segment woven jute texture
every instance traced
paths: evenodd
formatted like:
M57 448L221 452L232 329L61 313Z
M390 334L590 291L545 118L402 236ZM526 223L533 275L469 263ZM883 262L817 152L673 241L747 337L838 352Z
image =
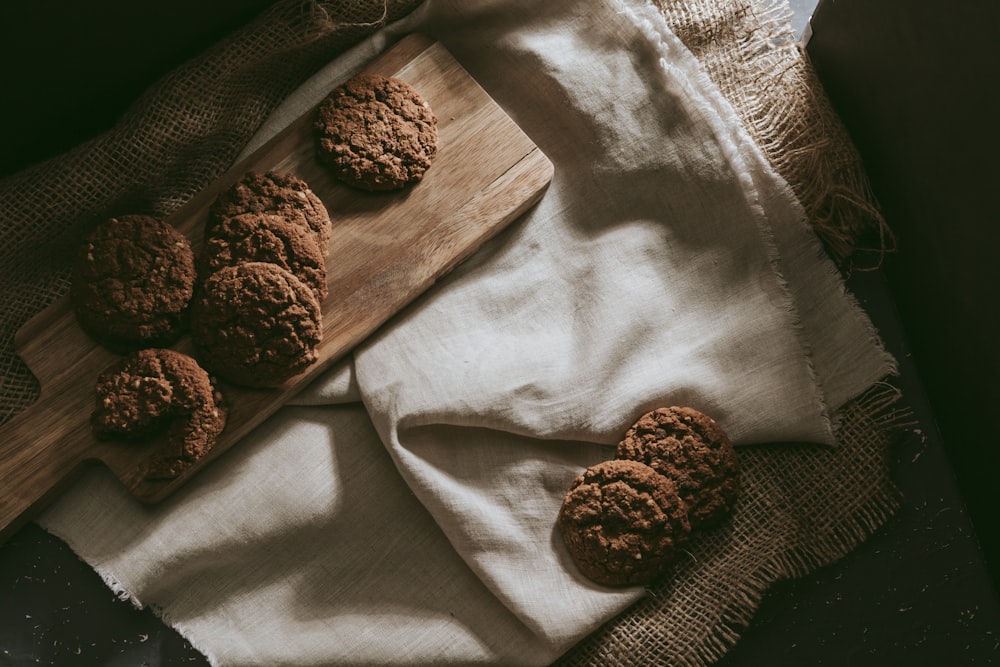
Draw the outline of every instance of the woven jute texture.
M281 0L249 25L161 80L136 102L113 129L68 153L0 181L0 423L25 408L38 396L36 382L14 353L14 333L25 321L68 290L68 260L83 234L99 219L126 212L166 216L226 170L260 124L285 96L325 63L385 23L410 12L420 0L320 2ZM847 406L839 416L841 448L764 446L742 449L743 491L732 521L700 537L676 572L650 589L648 597L568 652L561 664L708 664L720 658L736 642L770 585L782 578L802 576L843 556L883 524L898 504L887 470L888 449L903 420L894 388L880 385ZM795 44L784 0L655 0L670 26L697 56L777 170L801 199L818 233L835 259L849 262L858 254L860 239L873 233L880 253L890 239L864 178L861 162L825 98L804 52Z
M778 173L783 176L805 208L814 228L833 258L844 265L862 266L877 264L883 253L893 248L893 237L875 202L859 156L844 127L833 110L804 49L792 28L787 0L654 0L672 29L704 66L706 71L743 120L743 124Z

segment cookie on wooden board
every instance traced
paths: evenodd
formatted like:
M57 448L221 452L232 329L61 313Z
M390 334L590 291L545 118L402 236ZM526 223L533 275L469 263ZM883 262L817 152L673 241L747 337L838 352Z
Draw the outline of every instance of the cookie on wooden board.
M192 304L191 335L198 357L207 369L229 382L250 387L275 387L301 373L318 359L317 348L322 338L321 309L314 291L294 274L275 264L264 262L247 262L219 269L203 282Z
M317 154L320 161L329 166L336 177L351 186L370 191L384 191L400 189L421 179L437 154L437 119L430 106L413 86L398 78L372 74L360 74L334 89L319 105L315 127L317 134Z
M209 375L192 357L177 351L161 348L147 348L129 353L99 375L95 386L96 406L91 415L91 427L98 439L117 438L136 439L154 436L161 432L166 432L166 445L150 460L146 473L146 478L163 479L174 478L210 451L226 424L227 410Z
M319 301L325 300L328 292L325 257L312 234L301 225L295 223L280 215L269 213L245 213L220 220L213 228L207 237L201 259L200 274L207 276L224 267L249 262L266 262L278 265L300 278L313 289Z
M81 327L99 342L118 351L171 344L187 326L188 308L196 278L195 260L190 243L185 236L168 224L146 215L123 215L103 222L89 234L77 251L72 270L71 300L74 313Z
M616 450L616 457L643 462L661 474L673 480L680 495L688 505L690 520L694 528L710 525L721 520L730 513L736 501L739 488L739 464L733 444L725 432L712 418L693 408L673 406L659 408L642 415L628 430Z
M332 233L332 222L327 208L304 180L292 174L274 171L262 172L246 172L241 179L221 192L210 207L205 229L206 237L211 235L216 225L222 220L247 213L266 213L284 216L290 222L308 229L314 236L321 252L326 256Z
M609 460L590 467L575 479L560 508L557 524L568 551L579 570L591 580L607 586L641 585L649 583L660 577L677 557L680 547L688 541L691 529L687 516L687 509L671 481L643 463L625 460Z

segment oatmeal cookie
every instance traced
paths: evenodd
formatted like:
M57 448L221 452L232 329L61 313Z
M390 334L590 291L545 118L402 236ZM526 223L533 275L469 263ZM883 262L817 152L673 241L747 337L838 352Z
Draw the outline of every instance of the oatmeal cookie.
M205 247L201 260L201 274L207 276L224 267L249 262L266 262L278 265L300 278L313 289L319 302L326 298L328 289L325 259L313 236L300 225L291 222L283 216L267 213L247 213L220 220L206 240Z
M193 302L191 328L192 340L204 365L221 378L237 384L254 387L277 386L303 371L317 359L317 348L322 336L320 305L312 289L293 274L277 265L264 262L248 262L220 269L205 280Z
M192 296L196 275L194 255L189 240L170 225L146 215L126 215L107 220L95 228L78 250L72 269L71 302L77 321L87 333L103 344L117 351L125 351L142 347L167 345L176 340L186 327L189 302Z
M240 180L222 192L210 207L206 227L206 237L211 236L215 227L220 221L247 213L270 214L279 215L309 230L323 255L327 253L332 231L332 224L327 208L304 180L288 173L271 171L266 173L248 172Z
M221 396L207 372L191 356L169 349L147 348L130 353L98 376L96 384L96 406L91 415L91 428L98 438L145 438L166 432L166 446L149 461L146 477L151 478L174 478L202 457L212 448L226 424L227 412Z
M429 105L411 85L397 78L371 74L360 74L334 89L320 105L316 122L318 156L321 162L327 164L338 178L351 186L370 191L380 191L400 189L422 178L437 153L437 120Z
M644 464L626 460L610 460L591 466L575 479L561 506L557 522L566 547L581 572L596 583L613 586L647 584L658 578L675 559L681 546L688 540L691 528L687 516L687 509L671 481Z
M708 416L690 407L665 407L643 414L629 430L617 447L616 456L621 459L628 459L642 462L675 482L679 493L688 505L692 526L699 527L715 523L729 514L736 500L739 488L739 465L733 444L720 426Z

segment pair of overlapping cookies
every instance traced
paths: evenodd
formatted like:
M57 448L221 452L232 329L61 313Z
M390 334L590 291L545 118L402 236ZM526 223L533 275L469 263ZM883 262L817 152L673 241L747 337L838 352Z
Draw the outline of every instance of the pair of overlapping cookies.
M608 586L646 585L663 576L678 558L693 532L719 523L732 512L739 491L739 466L735 450L725 431L710 417L691 407L665 407L643 414L628 430L616 448L616 458L589 467L574 480L560 508L557 523L565 545L577 568L592 581Z
M303 372L317 360L322 334L322 304L328 293L326 259L333 226L325 206L304 181L291 174L249 172L218 196L208 211L202 252L196 258L189 239L167 223L145 215L123 215L99 224L79 250L73 269L71 300L79 325L100 343L126 356L98 377L91 426L98 437L144 438L160 430L168 429L169 448L151 463L146 478L174 478L208 451L226 425L227 408L212 374L233 384L254 387L277 387ZM396 78L360 74L332 91L321 104L315 121L317 156L345 184L368 191L400 189L421 179L437 151L436 119L429 106L410 85ZM189 330L196 357L168 348Z

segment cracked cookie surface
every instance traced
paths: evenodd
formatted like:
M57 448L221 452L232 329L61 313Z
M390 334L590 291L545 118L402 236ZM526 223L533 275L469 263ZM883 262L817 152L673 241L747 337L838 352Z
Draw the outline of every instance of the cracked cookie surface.
M219 194L210 207L206 228L206 237L210 236L218 223L228 218L249 213L268 213L282 216L292 223L306 227L315 238L318 247L325 257L331 238L332 224L328 209L304 180L288 173L271 171L265 172L248 172L241 179Z
M246 213L218 221L206 240L202 261L201 274L207 276L222 268L248 262L268 262L279 266L296 275L312 288L319 302L325 299L328 291L325 258L314 238L306 229L282 216L268 213Z
M146 348L128 354L99 375L96 384L96 406L91 415L91 426L95 435L100 439L117 438L136 439L154 436L162 431L166 433L166 444L148 463L145 477L153 479L172 479L210 451L226 424L227 410L208 373L190 356L170 349Z
M73 265L71 299L74 314L83 329L102 344L120 351L149 346L165 345L174 341L185 328L196 276L193 251L187 238L170 225L146 215L126 215L107 220L93 230L78 249Z
M638 585L650 583L661 575L676 558L680 548L689 538L691 528L687 516L687 509L671 481L642 463L625 460L610 460L591 466L575 479L560 508L557 523L567 549L579 570L594 582L611 586Z
M421 179L437 153L437 120L429 105L411 85L397 78L361 73L332 91L319 106L315 128L317 132L317 153L320 161L328 165L339 179L354 187L371 191L396 190Z
M674 481L681 496L688 505L691 523L695 527L705 526L718 522L730 513L736 501L739 488L739 464L733 444L722 428L710 417L693 408L672 406L659 408L642 415L626 433L624 438L617 446L616 454L618 458L640 461Z
M322 337L320 305L312 289L295 275L277 265L265 262L246 262L220 269L204 281L192 304L191 323L192 340L205 367L222 378L236 384L254 387L277 386L302 372L318 358L317 347Z

